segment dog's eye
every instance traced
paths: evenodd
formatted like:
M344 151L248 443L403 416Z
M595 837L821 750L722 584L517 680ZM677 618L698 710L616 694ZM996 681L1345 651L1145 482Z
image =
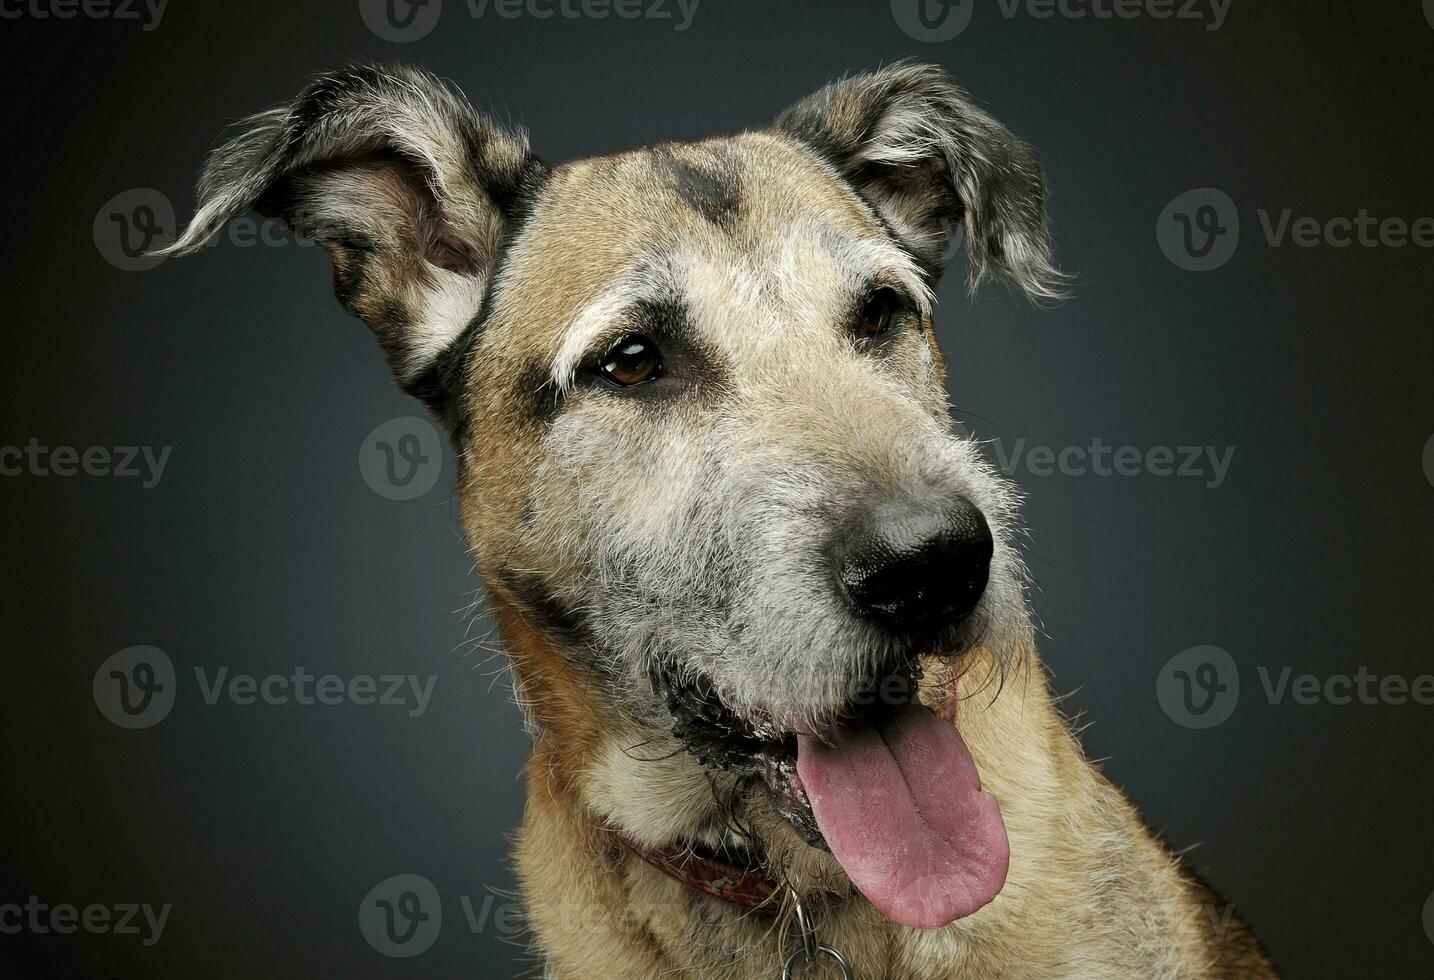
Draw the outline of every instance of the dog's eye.
M859 334L865 337L876 337L886 333L891 327L899 302L895 292L888 288L882 288L875 291L866 302L858 318L857 325Z
M601 360L600 371L604 378L621 387L629 387L653 380L660 374L662 365L659 351L653 341L643 335L628 335L616 343Z

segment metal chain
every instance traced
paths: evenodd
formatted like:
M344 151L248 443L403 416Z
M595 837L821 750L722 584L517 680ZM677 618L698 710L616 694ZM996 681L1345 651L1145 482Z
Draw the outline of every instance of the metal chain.
M845 956L836 948L818 941L815 929L795 889L788 883L787 890L795 910L795 919L799 942L788 955L783 965L782 980L795 980L795 971L801 964L812 963L824 956L836 963L844 980L856 980L853 968Z

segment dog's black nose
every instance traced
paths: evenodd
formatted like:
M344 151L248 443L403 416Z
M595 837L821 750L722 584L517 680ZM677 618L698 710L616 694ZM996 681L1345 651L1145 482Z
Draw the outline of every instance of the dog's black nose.
M959 497L936 504L886 503L866 512L851 535L838 544L835 555L838 580L854 608L865 619L893 634L913 638L929 638L974 609L986 586L994 546L989 527L982 513L971 502Z

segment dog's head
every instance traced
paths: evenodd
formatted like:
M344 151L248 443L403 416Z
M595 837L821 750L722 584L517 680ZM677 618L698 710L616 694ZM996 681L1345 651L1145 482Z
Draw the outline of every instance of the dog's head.
M548 705L568 683L625 731L674 733L697 762L741 784L768 787L767 799L810 842L823 842L791 754L801 737L821 740L919 676L918 656L1018 648L1028 629L1011 494L970 441L953 436L932 322L932 289L959 232L973 284L998 274L1038 299L1061 291L1046 229L1044 180L1031 150L979 109L941 70L907 63L837 82L786 111L773 128L696 144L666 145L550 168L531 153L525 138L478 114L448 86L420 70L352 68L319 78L291 105L260 116L215 154L202 181L200 210L175 250L197 248L231 217L251 207L283 219L330 250L340 302L371 325L404 387L427 402L452 433L461 463L459 496L469 538L494 600L562 658L563 681L518 663L538 724L561 724Z

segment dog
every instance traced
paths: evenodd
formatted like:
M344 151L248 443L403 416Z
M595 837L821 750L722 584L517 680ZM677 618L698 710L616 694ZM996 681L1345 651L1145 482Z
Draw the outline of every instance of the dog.
M456 447L460 510L534 740L516 862L535 947L547 978L776 977L824 967L846 976L916 980L959 977L1275 977L1251 932L1144 826L1133 807L1087 760L1051 695L1034 646L1019 539L1018 493L952 425L933 322L933 290L959 238L973 288L996 277L1038 302L1061 299L1069 283L1053 259L1043 172L1034 153L936 67L903 62L839 80L788 108L772 127L691 144L667 144L551 167L532 152L526 136L480 113L452 86L415 67L348 67L319 76L290 104L253 117L212 155L199 183L197 212L169 251L191 253L246 210L276 217L330 252L338 301L372 328L401 386L430 407Z

